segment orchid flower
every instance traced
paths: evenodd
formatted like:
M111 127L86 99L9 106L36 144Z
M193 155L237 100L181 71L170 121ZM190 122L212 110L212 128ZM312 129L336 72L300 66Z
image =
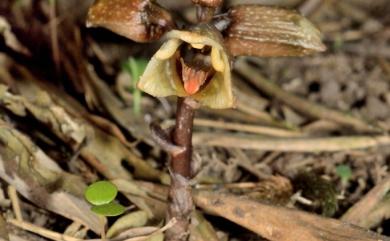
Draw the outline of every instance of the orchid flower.
M101 26L132 40L140 42L149 42L163 38L165 42L151 59L137 86L143 91L155 97L177 96L182 97L191 97L197 101L203 106L220 109L234 107L234 101L231 74L232 58L239 56L273 57L280 56L300 56L326 50L321 41L321 34L308 20L294 11L290 10L258 5L235 5L223 14L224 18L220 22L216 16L214 23L203 23L183 29L177 29L173 19L169 12L151 0L97 0L90 10L88 15L87 26ZM213 6L222 1L203 1ZM225 20L223 29L218 25ZM194 0L195 4L202 1Z

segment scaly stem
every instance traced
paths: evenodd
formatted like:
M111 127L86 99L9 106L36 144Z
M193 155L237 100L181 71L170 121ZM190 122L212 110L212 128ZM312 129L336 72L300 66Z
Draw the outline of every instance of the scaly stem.
M175 218L177 222L173 227L167 230L166 237L168 241L183 241L187 240L189 234L188 229L190 221L190 215L194 207L192 198L191 189L189 182L192 174L191 166L192 152L192 133L195 108L197 108L197 102L189 97L178 99L176 119L176 125L172 137L173 143L184 150L176 154L172 154L170 166L171 176L171 184L169 194L169 202L167 218L170 219Z

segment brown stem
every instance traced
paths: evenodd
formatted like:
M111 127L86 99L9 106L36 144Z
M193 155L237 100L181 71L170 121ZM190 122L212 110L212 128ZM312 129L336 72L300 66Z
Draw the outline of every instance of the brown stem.
M171 176L171 184L169 194L169 203L167 216L168 220L175 218L177 222L173 227L167 230L166 237L168 241L184 241L188 239L189 234L188 229L190 221L190 214L194 208L189 180L192 174L191 166L192 152L192 133L194 116L194 112L198 103L189 97L178 99L176 118L176 125L173 134L173 143L185 150L175 154L173 152L172 154L170 166Z
M191 167L192 145L192 134L194 115L194 107L190 105L192 104L193 100L187 98L179 98L177 103L176 124L175 129L173 133L173 142L178 146L185 148L186 150L176 155L172 156L171 164L172 172L182 175L183 177L190 178L191 176Z
M172 138L175 145L184 149L185 150L178 153L171 153L171 161L170 165L171 177L171 184L169 192L167 219L169 220L175 218L177 222L174 226L167 230L166 235L166 241L187 241L189 236L189 228L191 213L194 209L191 187L189 181L192 175L191 165L192 153L192 133L195 109L198 107L198 103L190 97L186 97L184 98L178 98L177 104L176 123ZM216 7L210 7L198 6L197 12L198 22L211 22Z

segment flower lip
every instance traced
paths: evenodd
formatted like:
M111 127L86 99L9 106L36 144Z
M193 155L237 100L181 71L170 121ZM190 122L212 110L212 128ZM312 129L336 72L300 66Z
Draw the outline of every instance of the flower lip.
M181 77L183 84L184 89L188 95L192 95L196 94L201 88L204 88L215 73L215 70L210 62L210 57L211 47L203 45L203 48L194 48L193 45L183 44L177 51L177 71Z

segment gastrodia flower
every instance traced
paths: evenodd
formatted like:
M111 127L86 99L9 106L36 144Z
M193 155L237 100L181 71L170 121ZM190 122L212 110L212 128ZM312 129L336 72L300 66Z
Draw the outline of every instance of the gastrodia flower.
M214 26L206 24L202 24L188 30L172 30L166 34L167 40L155 54L150 61L146 69L139 82L138 87L145 92L156 97L162 97L174 95L181 97L190 96L202 105L214 108L228 108L233 106L233 98L231 82L231 71L228 53L223 44L222 36Z
M323 51L326 49L321 40L321 34L308 20L295 11L258 5L236 5L230 8L222 17L220 23L217 16L211 24L200 24L194 27L182 30L172 30L175 26L174 20L169 12L152 0L97 0L89 10L87 26L98 26L107 28L116 33L138 42L147 42L156 40L165 35L166 41L152 58L138 84L139 89L156 97L174 96L185 97L190 96L204 106L215 108L228 108L234 105L232 90L230 57L241 56L273 57L282 56L301 56ZM192 2L200 6L213 8L221 4L222 0L192 0Z

